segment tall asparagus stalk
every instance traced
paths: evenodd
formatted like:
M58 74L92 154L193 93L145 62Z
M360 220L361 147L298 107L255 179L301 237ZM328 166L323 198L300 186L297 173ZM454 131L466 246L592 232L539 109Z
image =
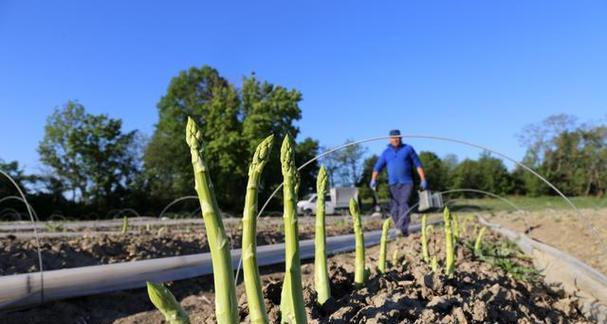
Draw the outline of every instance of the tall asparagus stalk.
M393 268L394 266L395 268L398 262L398 249L394 249L393 253L392 254L391 260Z
M248 307L249 311L249 318L251 323L255 323L264 324L269 322L264 303L261 283L256 256L256 227L258 196L258 188L262 172L270 157L270 153L273 142L273 134L263 140L257 147L250 165L248 173L248 181L243 214L243 235L242 240L243 262L244 281Z
M453 231L453 237L455 245L459 240L460 236L460 229L459 218L458 214L453 213L455 214L452 215Z
M301 278L301 271L298 236L298 221L296 212L297 192L299 178L294 159L294 142L288 134L283 141L281 149L281 160L283 179L283 186L284 212L283 216L285 231L285 275L281 295L281 302L280 306L281 318L281 323L307 323L306 319Z
M212 261L215 293L215 310L217 323L223 324L239 322L238 310L229 243L223 225L207 166L202 154L202 134L193 119L188 118L186 130L186 141L190 148L195 181L195 187L199 200L207 234Z
M123 235L127 235L129 226L128 217L126 216L123 217L123 222L122 231L121 231Z
M362 224L357 201L353 197L350 201L349 205L351 216L352 214L355 239L355 275L354 282L356 287L360 287L364 286L365 282L366 273L365 264L365 250L364 237L362 228Z
M380 273L384 273L386 270L386 264L387 242L387 238L389 230L392 224L392 220L393 219L389 218L383 222L382 229L382 233L380 241L380 254L378 266L378 269Z
M165 316L165 320L171 324L191 324L187 314L176 300L172 293L162 284L156 284L151 282L147 282L147 290L149 298L158 310Z
M445 206L444 213L444 221L445 241L446 259L445 268L445 272L450 278L454 271L454 243L452 233L452 218L449 209Z
M480 257L482 256L482 248L481 250L482 244L482 238L486 230L486 227L482 227L477 236L474 247L474 252L475 256Z
M314 272L315 289L317 293L317 303L322 306L327 301L331 294L330 289L328 269L327 265L326 244L325 221L325 196L328 190L328 178L325 167L321 165L317 178L317 200L315 226L315 249Z
M425 213L423 216L422 214L421 226L421 230L422 250L422 254L424 262L428 263L430 262L430 258L428 248L427 226L427 216Z

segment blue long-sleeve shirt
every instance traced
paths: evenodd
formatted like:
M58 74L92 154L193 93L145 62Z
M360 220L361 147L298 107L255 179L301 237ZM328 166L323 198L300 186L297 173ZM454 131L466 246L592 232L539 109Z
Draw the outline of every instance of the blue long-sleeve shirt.
M416 168L422 167L421 161L412 146L402 143L397 147L388 144L388 146L383 152L377 161L374 167L374 171L381 172L387 166L388 180L389 185L402 184L412 184L413 182L412 165Z

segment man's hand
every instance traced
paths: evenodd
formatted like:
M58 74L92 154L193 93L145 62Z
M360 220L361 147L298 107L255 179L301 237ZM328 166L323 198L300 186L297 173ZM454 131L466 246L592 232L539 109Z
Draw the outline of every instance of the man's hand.
M376 191L377 187L377 181L374 179L372 179L369 184L370 188L374 191Z
M422 181L421 179L420 187L422 190L426 190L428 189L428 185L426 180L424 178Z

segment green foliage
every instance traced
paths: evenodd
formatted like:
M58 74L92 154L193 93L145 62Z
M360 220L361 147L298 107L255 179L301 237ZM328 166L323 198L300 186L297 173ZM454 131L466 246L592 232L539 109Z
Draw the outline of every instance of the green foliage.
M483 242L486 243L478 246L479 251L475 251L477 247L472 240L468 241L465 245L482 261L490 264L493 266L500 268L511 275L515 279L532 282L541 279L541 273L531 265L527 265L528 258L519 249L513 241L502 239L496 242ZM485 228L484 226L481 231L481 234ZM479 232L479 238L481 235Z
M183 71L171 80L167 93L163 96L158 104L159 118L155 131L145 152L144 158L146 177L150 181L152 195L166 201L176 197L191 194L189 183L192 175L187 156L187 147L181 139L181 131L188 115L200 124L208 166L217 186L222 188L217 197L220 203L229 210L233 210L242 205L243 199L240 189L246 182L246 161L253 155L258 139L273 134L280 138L288 133L295 135L300 131L293 124L302 117L299 103L302 94L296 90L291 90L265 82L258 81L254 75L245 78L240 92L214 69L208 66ZM264 178L260 186L260 195L265 198L281 181L278 152L273 152L270 161L266 167L268 176ZM317 143L309 139L297 152L302 157L314 156ZM314 182L313 175L309 181L309 173L303 173L305 185ZM316 165L312 165L310 172L314 175ZM305 148L308 152L299 152Z
M420 161L421 161L428 178L428 184L430 189L434 191L442 191L446 190L449 186L450 182L450 171L449 164L442 161L435 153L426 151L421 151L419 155ZM414 175L419 183L419 177L416 172Z
M452 188L464 188L477 189L498 194L506 194L513 191L511 175L501 160L490 156L491 155L485 151L478 160L473 160L467 159L457 165L452 174Z
M121 120L111 118L106 115L94 115L86 112L84 106L76 102L70 101L61 109L57 109L47 120L44 137L40 144L38 149L42 163L51 168L65 189L85 203L95 203L106 207L116 203L132 184L139 171L136 130L123 134Z
M526 126L520 136L522 144L527 147L524 163L544 175L565 194L574 196L591 195L603 196L607 190L607 125L578 125L574 116L561 114L550 116L540 123ZM547 194L554 194L551 189L532 176L517 169L516 173L520 181L524 183L525 193L536 196Z
M374 198L373 194L371 190L368 186L371 179L371 175L375 164L379 156L374 154L363 161L362 166L362 174L360 180L357 184L357 187L359 187L359 196L362 201ZM387 172L381 172L378 176L377 180L379 185L377 194L380 200L385 200L389 199L389 191L387 183Z
M18 161L5 162L4 160L0 159L0 169L8 174L20 187L26 193L26 189L25 184L32 181L32 177L25 175L23 168L19 165ZM3 197L12 195L17 192L12 188L12 184L6 179L2 176L0 179L0 198Z
M308 137L296 145L295 150L295 161L297 166L299 166L316 156L319 152L319 145L318 141ZM298 194L302 197L314 191L316 176L319 170L318 162L315 161L301 170L299 171L300 179L300 190Z

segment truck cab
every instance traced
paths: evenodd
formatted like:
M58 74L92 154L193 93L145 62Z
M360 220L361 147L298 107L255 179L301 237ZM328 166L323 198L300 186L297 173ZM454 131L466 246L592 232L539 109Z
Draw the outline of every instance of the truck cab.
M316 214L316 205L318 196L315 192L306 196L304 200L298 201L297 205L297 209L298 213L307 216L311 216ZM334 214L334 206L331 200L331 195L328 193L325 197L325 214Z
M345 215L348 213L349 205L349 201L353 198L358 201L358 188L352 187L334 187L336 188L331 188L325 197L325 214L329 215L334 214L341 214ZM297 202L297 212L302 215L311 216L316 214L316 203L318 198L316 193L312 193L304 198L304 199Z

